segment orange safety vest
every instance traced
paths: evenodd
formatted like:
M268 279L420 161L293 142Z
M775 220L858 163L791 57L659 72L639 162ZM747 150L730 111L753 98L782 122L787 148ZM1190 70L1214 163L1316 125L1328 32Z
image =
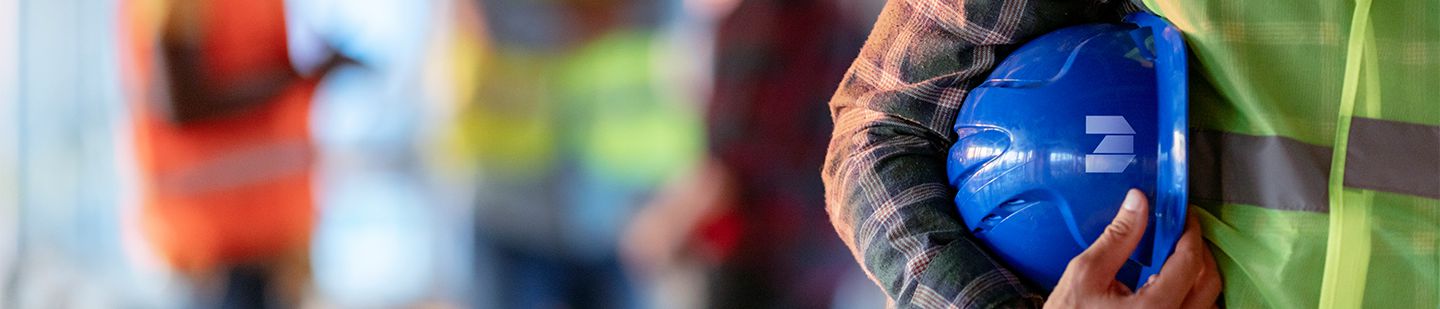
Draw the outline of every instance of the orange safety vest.
M266 258L306 247L314 219L310 171L314 151L308 130L309 104L317 85L313 79L294 82L273 99L233 114L180 124L157 112L155 101L163 98L155 93L165 71L157 69L155 62L160 56L160 30L165 10L140 0L127 2L127 33L124 74L131 104L135 158L140 180L141 222L146 237L170 264L180 270L203 270L227 263ZM282 0L208 0L203 12L203 71L221 81L244 70L289 66Z

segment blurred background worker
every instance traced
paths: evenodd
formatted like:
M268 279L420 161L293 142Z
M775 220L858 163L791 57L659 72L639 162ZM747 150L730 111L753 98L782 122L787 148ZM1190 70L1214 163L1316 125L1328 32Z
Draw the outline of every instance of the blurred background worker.
M686 65L660 65L656 60L672 56L663 35L673 22L668 20L674 1L555 1L497 0L473 3L480 10L473 27L483 27L487 41L474 51L477 63L473 68L474 82L457 87L473 87L457 120L463 156L474 160L475 198L482 279L493 280L498 300L492 306L513 308L566 307L622 308L637 305L636 292L621 267L616 248L619 232L635 209L649 199L655 188L693 163L700 140L698 105L682 92L684 79L673 76Z
M309 112L319 75L340 63L334 56L316 72L301 73L291 65L287 47L284 2L279 0L249 1L158 1L146 5L137 0L137 7L149 8L132 15L131 39L124 52L129 61L124 72L140 91L131 96L136 158L139 169L143 230L164 260L203 286L223 282L225 307L264 307L296 304L299 295L271 296L272 284L303 285L307 248L314 220L310 170L314 155L309 130Z
M823 104L876 14L881 0L730 1L726 0L194 0L0 0L0 308L138 307L156 308L297 306L355 308L457 307L500 308L876 307L884 301L828 230L820 203L817 164L829 126Z
M712 90L706 94L707 158L685 181L678 181L638 216L625 245L632 266L646 272L677 272L685 264L703 270L703 301L679 307L748 308L826 308L847 271L853 268L842 244L831 234L824 212L823 187L814 168L822 163L830 129L825 104L862 43L880 3L822 0L775 1L769 0L689 1L685 4L700 15L716 16ZM655 278L674 278L673 274L651 273Z

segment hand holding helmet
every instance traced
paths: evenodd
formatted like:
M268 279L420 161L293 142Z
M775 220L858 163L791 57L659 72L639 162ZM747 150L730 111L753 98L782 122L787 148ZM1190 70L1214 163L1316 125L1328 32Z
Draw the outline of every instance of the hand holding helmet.
M1114 219L1091 247L1072 259L1046 303L1046 308L1076 308L1084 306L1102 308L1214 308L1222 286L1216 265L1201 237L1198 224L1193 217L1188 220L1185 230L1165 268L1136 292L1115 279L1116 274L1142 239L1148 222L1149 203L1140 191L1131 189Z

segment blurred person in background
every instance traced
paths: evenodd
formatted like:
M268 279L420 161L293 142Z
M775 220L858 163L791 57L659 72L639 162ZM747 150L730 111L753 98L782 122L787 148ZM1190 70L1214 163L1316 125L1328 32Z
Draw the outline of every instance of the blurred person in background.
M652 280L665 281L671 276L662 272L684 272L686 267L699 268L703 273L701 300L684 306L720 308L829 308L838 285L856 270L843 244L833 236L824 210L823 189L816 166L822 164L831 129L826 103L863 42L881 1L792 0L693 0L686 4L722 11L715 43L714 82L706 112L708 157L689 177L674 184L639 215L628 232L624 248L628 263ZM658 293L676 292L669 284L657 284Z
M416 77L430 46L429 31L444 31L442 21L425 18L431 7L443 7L449 0L268 0L264 1L0 0L0 71L8 73L9 42L16 42L17 89L0 92L19 101L0 100L0 131L0 166L16 159L15 169L0 168L0 174L17 176L16 194L0 194L0 213L0 237L16 235L14 268L0 266L0 308L136 307L152 308L296 306L303 296L305 306L390 308L419 303L441 304L466 299L471 229L455 210L430 191L435 185L420 178L413 146L428 115L418 115L431 94L417 90L430 76ZM365 64L344 65L336 50ZM0 260L8 256L8 243L0 238Z
M140 175L141 222L144 234L162 259L196 285L198 307L260 308L297 305L309 273L305 255L314 220L310 170L314 159L309 128L309 105L320 75L346 61L334 54L310 72L301 72L291 63L287 49L285 8L283 0L219 0L189 1L133 0L122 5L122 22L122 72L131 104L136 164Z
M637 207L650 198L657 187L692 165L700 149L700 121L696 100L677 93L679 80L668 78L674 68L659 60L668 58L663 34L673 3L667 0L486 0L473 3L479 10L468 27L479 34L471 42L456 44L472 48L458 63L474 62L472 71L459 73L462 86L457 124L455 149L474 171L478 256L477 275L489 279L497 299L480 307L521 308L581 307L622 308L637 306L635 291L621 268L616 249L620 231Z

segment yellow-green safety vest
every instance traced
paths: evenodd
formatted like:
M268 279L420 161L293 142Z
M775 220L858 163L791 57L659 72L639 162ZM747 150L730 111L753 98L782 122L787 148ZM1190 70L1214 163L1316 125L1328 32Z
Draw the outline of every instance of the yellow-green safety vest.
M1440 0L1142 0L1149 9L1168 19L1184 32L1192 50L1191 151L1191 215L1200 218L1225 283L1223 302L1230 308L1433 308L1440 307Z

